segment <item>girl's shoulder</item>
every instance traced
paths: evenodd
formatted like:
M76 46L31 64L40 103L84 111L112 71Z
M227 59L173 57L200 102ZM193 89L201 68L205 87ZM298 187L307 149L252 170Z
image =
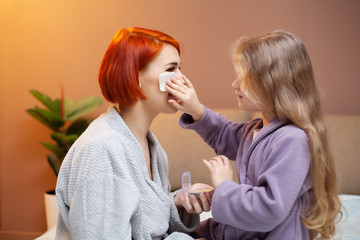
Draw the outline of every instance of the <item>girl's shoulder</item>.
M271 135L272 141L277 142L283 142L289 144L302 145L307 146L308 144L308 137L305 131L297 126L293 124L284 124L281 126L273 131Z
M260 132L256 136L258 142L264 140L269 143L283 142L302 143L308 143L308 138L306 133L304 130L293 124L285 123L279 120L280 119L275 119L266 125L262 128L262 119L254 119L248 123L247 127L251 133L256 129L261 128Z
M278 134L291 137L292 136L307 138L306 132L302 129L294 124L284 124L283 126L278 129Z

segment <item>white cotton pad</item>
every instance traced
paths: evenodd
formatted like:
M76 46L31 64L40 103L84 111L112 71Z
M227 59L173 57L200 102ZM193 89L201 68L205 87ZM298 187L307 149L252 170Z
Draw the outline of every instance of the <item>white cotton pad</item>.
M167 80L173 78L171 77L175 77L175 73L173 72L165 72L159 75L159 85L160 91L164 92L167 91L165 87L166 86L166 82Z

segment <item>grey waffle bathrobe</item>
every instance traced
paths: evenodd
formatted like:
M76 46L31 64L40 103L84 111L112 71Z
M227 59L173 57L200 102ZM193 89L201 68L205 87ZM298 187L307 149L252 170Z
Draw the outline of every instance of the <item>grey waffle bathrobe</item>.
M132 132L112 105L107 112L92 122L88 128L79 138L70 149L62 165L57 181L56 194L60 212L59 221L57 227L56 239L164 239L194 239L183 232L192 232L199 226L199 216L187 214L184 210L180 214L180 219L178 210L174 204L173 197L174 193L169 192L167 156L154 135L149 131L148 136L151 157L153 180L150 179L141 147Z

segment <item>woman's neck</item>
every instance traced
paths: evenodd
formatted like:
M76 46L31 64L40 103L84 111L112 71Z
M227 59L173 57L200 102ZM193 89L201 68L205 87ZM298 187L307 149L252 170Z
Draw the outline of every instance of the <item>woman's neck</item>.
M154 116L153 116L145 110L144 109L140 101L134 105L130 107L125 107L118 109L119 113L127 125L133 133L139 142L143 143L147 142L146 141L146 136L152 122L156 115Z
M120 115L123 119L134 135L139 143L142 149L146 163L150 179L152 179L151 159L149 145L147 138L147 134L153 119L157 116L151 112L147 111L142 102L137 102L134 106L118 109Z

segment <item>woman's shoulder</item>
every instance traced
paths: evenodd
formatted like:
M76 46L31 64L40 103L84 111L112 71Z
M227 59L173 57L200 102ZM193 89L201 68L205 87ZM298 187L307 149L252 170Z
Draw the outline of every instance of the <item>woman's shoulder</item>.
M110 174L114 176L119 176L119 170L124 171L130 167L128 167L130 160L129 154L133 154L137 150L131 147L131 141L124 133L115 130L104 121L100 119L96 119L75 142L68 152L64 160L62 167L64 170L67 169L72 171L74 175L81 175L84 179L98 174Z
M75 155L77 161L81 160L82 158L87 159L98 158L103 160L96 164L105 164L105 160L109 157L118 157L124 155L128 150L134 146L134 141L136 141L130 130L129 130L125 124L120 121L121 118L117 118L108 114L109 110L106 114L103 114L93 121L89 126L83 133L75 142L68 152L69 158L74 159Z
M118 146L124 143L130 142L134 140L134 137L131 131L127 126L123 120L113 107L109 107L109 110L95 119L78 139L79 144L102 144L106 146L108 145L115 144Z

